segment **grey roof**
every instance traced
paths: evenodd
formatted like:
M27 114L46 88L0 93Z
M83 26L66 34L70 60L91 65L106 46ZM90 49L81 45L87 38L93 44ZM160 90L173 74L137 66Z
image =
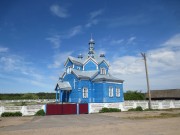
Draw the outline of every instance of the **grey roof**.
M72 90L70 83L66 81L59 81L57 84L56 89L57 87L61 90Z
M71 56L67 57L74 63L78 65L83 65L89 57L88 56L87 54L86 57L85 55L82 59L80 58L76 58ZM106 60L104 57L99 57L101 56L94 55L94 57L90 57L99 64L103 61L105 61L109 67L109 62L107 61Z
M86 79L90 79L95 76L98 72L97 70L89 71L79 71L81 70L72 69L72 71L76 76L77 74L77 77L82 79L82 78Z
M71 56L67 57L74 63L78 65L83 65L84 59L76 58Z
M100 74L96 76L93 80L94 82L103 81L108 81L112 82L123 83L124 80L121 80L115 77L114 77L110 74L104 75Z
M156 98L158 99L159 98L167 98L168 99L173 98L171 99L176 98L180 98L180 89L168 89L166 90L151 90L151 98L157 99ZM145 96L148 97L148 95Z

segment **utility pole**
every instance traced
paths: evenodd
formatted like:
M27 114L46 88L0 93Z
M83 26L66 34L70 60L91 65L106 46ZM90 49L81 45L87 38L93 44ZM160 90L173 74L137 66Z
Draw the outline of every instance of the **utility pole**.
M148 105L149 109L152 109L151 104L151 96L149 82L148 72L146 58L146 54L145 53L141 53L142 56L144 60L145 65L146 77L147 85L147 89L148 93L147 91L148 95L148 99L149 99Z

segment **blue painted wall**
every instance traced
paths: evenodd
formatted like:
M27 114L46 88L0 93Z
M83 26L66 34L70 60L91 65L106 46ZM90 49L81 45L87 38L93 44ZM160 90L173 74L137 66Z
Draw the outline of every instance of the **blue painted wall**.
M84 71L97 70L97 65L93 62L91 61L93 60L89 60L85 66L84 67Z

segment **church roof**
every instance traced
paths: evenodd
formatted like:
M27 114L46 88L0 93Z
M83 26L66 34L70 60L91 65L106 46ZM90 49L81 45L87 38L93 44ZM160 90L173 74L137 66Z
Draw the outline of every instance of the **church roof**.
M121 80L115 77L110 74L104 75L100 74L96 76L92 81L96 82L101 81L108 81L112 82L123 83L124 80Z
M72 90L70 83L66 81L59 81L57 84L56 88L55 89L58 87L59 89L64 90Z
M91 71L82 71L74 69L72 69L72 71L78 78L83 79L90 79L99 73L98 72L97 70Z
M115 77L108 73L107 75L98 74L98 71L97 70L91 71L82 71L74 69L72 69L72 71L78 78L83 79L91 79L93 78L92 82L93 80L94 82L101 81L109 81L114 82L123 83L123 80L121 80Z

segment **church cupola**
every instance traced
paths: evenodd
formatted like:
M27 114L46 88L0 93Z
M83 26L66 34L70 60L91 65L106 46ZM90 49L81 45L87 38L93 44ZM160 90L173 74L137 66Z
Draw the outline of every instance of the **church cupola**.
M94 52L95 54L94 49L94 45L95 43L93 39L92 40L92 35L91 38L89 42L89 54L88 52L89 56L93 56Z
M84 58L83 57L82 54L79 54L78 57L80 59Z

